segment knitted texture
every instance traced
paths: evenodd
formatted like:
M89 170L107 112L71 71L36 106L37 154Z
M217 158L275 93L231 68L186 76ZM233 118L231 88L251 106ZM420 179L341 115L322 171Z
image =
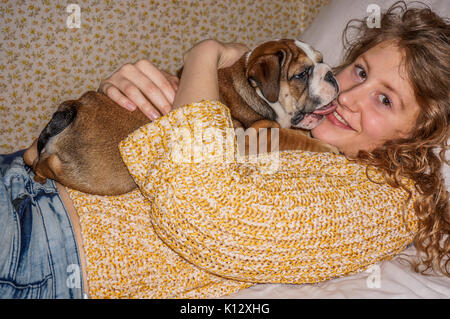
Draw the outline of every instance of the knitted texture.
M348 161L342 156L325 153L313 153L301 151L278 152L262 156L240 157L228 108L219 102L204 101L175 110L168 115L135 131L119 145L123 159L141 191L152 203L150 216L155 233L175 252L196 266L220 276L241 281L283 283L312 283L363 270L372 264L393 257L412 242L417 226L412 207L413 200L408 201L408 193L400 188L393 188L382 182L381 172ZM403 181L409 185L413 194L412 183Z
M79 216L86 258L86 268L90 298L200 298L217 297L229 294L252 285L251 283L229 280L204 271L183 259L160 240L153 230L149 216L151 204L138 190L119 196L97 196L69 190L69 194L73 200Z
M412 242L417 225L407 193L383 183L378 171L370 170L368 179L365 167L348 161L342 156L330 154L293 151L249 157L238 157L236 140L228 108L218 102L205 101L177 109L132 133L120 146L123 159L140 189L121 196L98 196L69 191L79 215L87 262L87 270L90 296L94 298L206 298L226 295L250 286L255 282L312 283L364 270L371 264L393 257Z

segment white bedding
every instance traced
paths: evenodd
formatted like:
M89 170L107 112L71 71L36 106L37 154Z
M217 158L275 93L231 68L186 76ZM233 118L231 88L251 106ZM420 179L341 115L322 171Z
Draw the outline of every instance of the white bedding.
M450 298L450 278L442 276L426 276L414 272L407 263L398 256L392 260L383 262L371 268L372 272L367 271L345 277L335 279L316 284L293 285L277 284L260 284L223 298L271 298L275 299L302 298L425 298L434 298L445 299ZM342 49L341 40L341 34L347 21L353 18L360 18L366 14L367 5L377 2L370 0L334 0L320 12L313 23L300 38L304 41L310 43L317 49L321 50L324 55L324 61L334 66L338 64L339 54L335 53ZM450 17L450 0L422 0L442 16ZM448 190L450 187L450 167L444 166L444 174ZM395 0L388 0L379 4L382 10L390 6ZM413 246L404 251L406 255L415 256L416 250Z
M315 284L294 285L278 284L259 284L225 297L231 299L262 299L266 298L273 299L303 299L314 298L318 299L361 298L365 299L408 298L445 299L450 298L450 278L442 276L425 276L417 273L411 270L408 263L401 261L399 257L392 259L394 260L382 262L372 267L372 272L366 271L350 276L335 279ZM409 255L415 255L415 247L410 247L404 252Z

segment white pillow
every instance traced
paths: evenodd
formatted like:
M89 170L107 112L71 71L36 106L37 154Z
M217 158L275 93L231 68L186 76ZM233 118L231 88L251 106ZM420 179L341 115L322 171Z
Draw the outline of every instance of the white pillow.
M300 37L301 40L310 44L316 49L322 52L324 58L324 62L332 66L336 66L342 61L343 55L342 33L348 21L352 19L361 19L366 16L370 15L371 11L368 11L368 5L377 3L379 5L382 12L387 10L396 0L387 0L380 4L373 0L332 0L328 5L321 9L311 25L305 31ZM428 5L431 9L442 17L450 18L450 0L422 0L422 2ZM450 167L444 164L443 174L446 182L447 188L450 192ZM405 0L409 7L413 1L412 7L416 7L423 6L416 2L411 0Z
M310 44L316 49L322 52L324 57L324 61L332 66L338 65L341 61L343 56L342 33L348 21L352 19L360 19L372 13L367 11L370 4L375 4L379 5L382 12L387 10L396 0L386 0L381 4L372 0L333 0L327 6L323 7L315 18L313 22L300 37L301 40ZM444 17L450 17L450 0L422 0L422 2L428 5L435 12ZM406 0L407 4L418 1ZM414 7L420 6L416 3Z

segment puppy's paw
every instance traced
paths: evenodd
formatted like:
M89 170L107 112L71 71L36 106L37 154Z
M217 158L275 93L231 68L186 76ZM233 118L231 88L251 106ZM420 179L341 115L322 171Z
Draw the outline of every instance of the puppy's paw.
M278 122L269 120L260 120L255 122L249 127L255 128L257 132L260 128L281 128L280 124Z
M34 165L38 158L37 143L37 138L30 147L25 150L23 157L25 164L26 164L31 167Z
M337 155L341 154L338 149L334 146L325 143L321 143L319 147L318 152L327 152L332 153Z

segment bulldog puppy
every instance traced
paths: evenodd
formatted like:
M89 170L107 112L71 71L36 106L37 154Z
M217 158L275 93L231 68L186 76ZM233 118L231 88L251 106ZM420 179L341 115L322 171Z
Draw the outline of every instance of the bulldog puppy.
M220 100L229 107L234 127L246 129L250 127L256 130L256 146L255 151L259 153L259 140L260 136L266 140L266 150L271 150L271 128L277 128L279 136L277 150L305 150L317 152L328 152L339 153L335 147L313 138L309 135L309 130L317 126L323 119L325 115L334 111L337 106L331 102L338 96L339 87L330 67L324 63L322 54L306 43L290 39L283 39L264 43L246 54L231 67L219 70ZM240 146L241 154L251 154L249 146L249 135L237 141L245 144ZM268 129L259 131L263 128Z
M332 102L337 96L339 89L330 67L322 63L322 55L307 44L294 40L283 39L264 43L243 56L231 67L218 70L220 101L229 106L234 128L279 128L279 150L303 149L314 151L336 151L333 147L308 137L304 131L288 129L292 127L309 130L319 124L324 115L334 111L335 107ZM151 121L140 111L129 112L101 93L91 91L84 94L77 100L66 101L62 103L40 135L38 139L24 154L24 161L34 169L36 182L44 182L48 178L54 179L63 185L87 193L101 195L117 195L132 191L137 187L122 160L117 145L132 132ZM245 146L248 151L248 138Z
M323 63L322 54L307 44L297 40L283 39L282 40L266 42L246 54L231 67L219 70L220 97L222 102L229 107L235 128L240 127L247 128L260 120L269 120L277 122L281 128L287 128L294 127L309 130L318 125L325 115L334 111L335 106L328 104L335 99L339 91L339 87L330 67Z

